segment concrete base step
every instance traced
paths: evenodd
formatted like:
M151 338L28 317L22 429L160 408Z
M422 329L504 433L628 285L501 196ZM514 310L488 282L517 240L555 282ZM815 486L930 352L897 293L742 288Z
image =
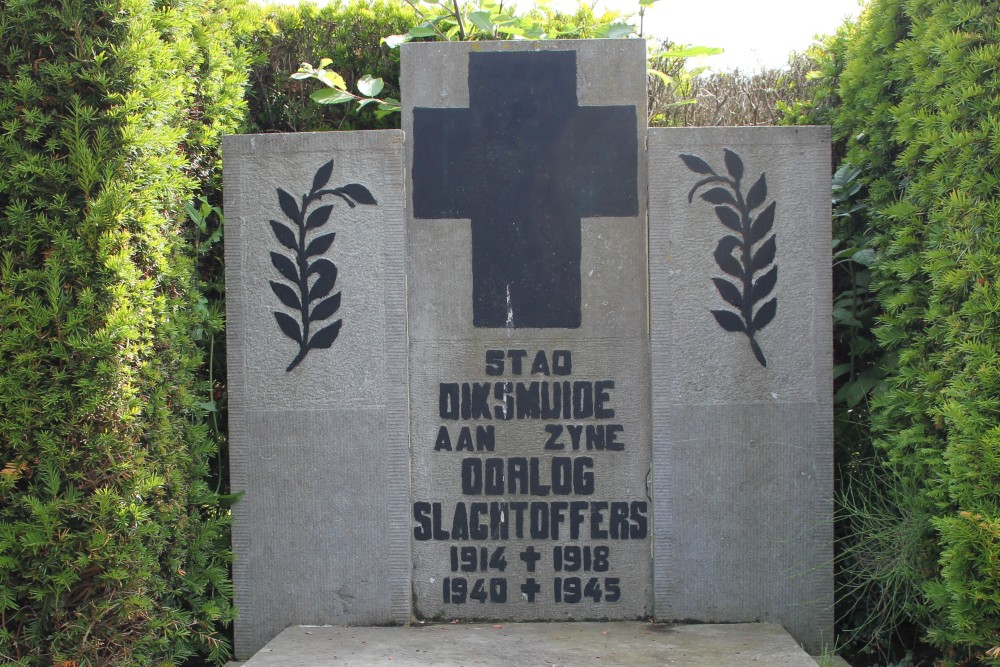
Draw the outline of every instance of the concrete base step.
M762 623L714 625L680 625L639 622L568 622L564 623L472 623L399 627L292 627L285 630L245 663L243 667L360 667L392 665L458 667L580 667L584 666L617 667L675 665L685 667L816 667L816 663L781 626Z

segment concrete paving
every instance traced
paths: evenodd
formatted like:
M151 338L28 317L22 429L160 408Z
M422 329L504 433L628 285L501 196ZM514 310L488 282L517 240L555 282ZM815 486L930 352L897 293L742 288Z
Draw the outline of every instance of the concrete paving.
M401 627L289 627L245 663L243 667L367 667L392 665L458 667L643 667L667 665L686 667L817 667L815 662L781 626L769 624L677 625L636 622L575 622L567 623L471 623Z

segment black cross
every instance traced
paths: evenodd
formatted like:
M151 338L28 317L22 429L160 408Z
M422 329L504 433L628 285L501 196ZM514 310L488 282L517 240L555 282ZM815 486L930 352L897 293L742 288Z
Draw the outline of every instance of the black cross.
M473 321L474 327L578 328L581 321L581 217L638 216L637 179L638 159L636 106L578 106L575 51L541 51L537 52L474 52L469 54L469 109L414 108L413 124L413 208L415 218L470 218L472 223Z
M529 572L535 572L536 566L536 562L542 557L540 553L536 552L533 546L529 546L519 554L519 558L526 563L528 573Z

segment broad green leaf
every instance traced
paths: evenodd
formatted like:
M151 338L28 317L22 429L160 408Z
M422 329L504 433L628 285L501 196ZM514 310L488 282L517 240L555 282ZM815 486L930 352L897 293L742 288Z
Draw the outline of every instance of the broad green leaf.
M301 80L307 79L312 77L312 74L309 72L300 70L290 75L292 79Z
M469 20L478 28L486 32L493 33L494 25L490 17L490 11L475 11L470 13Z
M640 0L638 4L642 7L649 7L653 5L660 0Z
M347 86L342 76L333 71L325 71L318 76L319 80L328 86L341 90L346 90Z
M500 33L515 36L524 36L524 30L519 27L512 25L502 25L497 27L497 31Z
M847 307L839 307L832 310L832 318L835 324L854 328L860 328L863 326L861 322L854 317L853 310Z
M386 98L380 102L375 113L376 118L383 118L391 114L400 112L400 102L393 98Z
M392 35L382 38L380 41L385 44L388 48L393 49L398 48L403 43L410 42L413 38L413 36L409 34L403 34L401 35Z
M360 110L370 103L373 103L379 101L370 97L369 99L365 99L359 100L356 108Z
M724 49L715 47L699 46L689 46L678 49L674 49L658 53L657 56L667 58L687 58L699 56L706 56L724 53Z
M322 58L319 64L319 68L322 69L326 67L331 64L333 63L332 59L328 58Z
M854 261L865 266L870 266L874 260L875 256L875 250L870 248L865 248L854 253L851 258Z
M849 363L840 364L834 365L833 370L833 378L836 379L851 372L853 366Z
M599 38L614 39L618 39L627 37L634 32L633 26L623 23L615 23L610 25L600 26L595 30L595 36Z
M437 35L437 33L433 28L426 26L415 26L408 31L408 35L412 38L422 38L433 37Z
M833 400L838 401L846 402L849 407L853 407L862 401L868 394L873 389L878 385L880 379L877 371L868 370L860 374L854 381L845 383L835 395Z
M347 102L355 99L354 96L344 91L335 89L322 89L314 92L309 96L312 100L320 104L337 104Z
M359 79L357 86L359 92L366 97L375 97L382 91L384 84L382 79L366 74Z
M655 76L661 80L665 86L672 86L674 82L672 77L658 70L651 68L647 70L648 74Z

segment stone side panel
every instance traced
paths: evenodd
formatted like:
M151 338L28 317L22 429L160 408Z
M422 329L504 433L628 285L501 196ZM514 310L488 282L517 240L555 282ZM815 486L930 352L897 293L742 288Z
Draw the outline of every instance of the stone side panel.
M653 410L654 578L656 617L660 620L686 619L709 622L767 621L782 624L813 653L833 640L832 515L833 468L832 423L830 136L828 127L656 129L649 132L649 181ZM750 252L742 252L749 236Z
M234 506L234 579L239 616L235 625L236 657L247 658L287 626L303 624L372 625L410 620L410 575L405 284L403 206L403 134L397 130L380 132L279 134L227 137L224 141L231 482L233 492L245 494ZM304 242L295 215L311 192L316 195L306 208ZM308 316L301 311L303 268L307 275ZM303 357L301 342L305 319L311 319ZM278 188L290 194L282 201Z

